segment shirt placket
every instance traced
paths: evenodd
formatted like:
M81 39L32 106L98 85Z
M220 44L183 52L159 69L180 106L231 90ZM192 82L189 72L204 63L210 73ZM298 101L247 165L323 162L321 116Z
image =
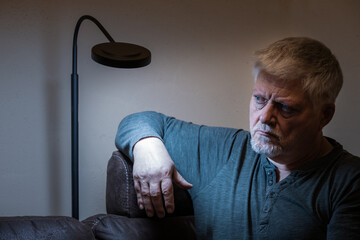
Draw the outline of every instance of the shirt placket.
M264 203L260 212L260 219L258 229L259 232L262 237L260 238L264 239L268 238L269 222L273 207L279 195L280 191L288 186L288 181L284 179L284 180L278 183L276 183L276 170L273 168L266 168L266 195Z

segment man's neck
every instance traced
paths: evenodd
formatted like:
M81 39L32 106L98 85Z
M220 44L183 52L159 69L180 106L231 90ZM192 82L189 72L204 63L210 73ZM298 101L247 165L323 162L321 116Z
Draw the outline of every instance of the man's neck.
M296 169L300 167L306 163L311 161L322 157L329 153L333 148L334 147L330 144L324 136L322 140L319 144L318 147L313 149L318 149L317 151L313 153L309 153L308 155L298 158L299 157L293 157L293 159L299 159L294 161L290 161L288 160L286 161L277 159L277 158L272 159L268 158L268 159L271 163L275 165L277 174L277 182L278 182L282 180L288 176L292 171L292 170ZM288 156L287 159L292 159L292 158Z

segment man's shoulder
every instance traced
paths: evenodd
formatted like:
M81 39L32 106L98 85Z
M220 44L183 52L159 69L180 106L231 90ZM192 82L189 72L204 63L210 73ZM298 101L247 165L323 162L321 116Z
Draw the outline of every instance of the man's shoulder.
M355 168L354 170L360 171L360 157L357 156L351 153L344 149L342 145L335 140L330 138L327 138L329 142L333 145L333 150L328 156L329 160L334 160L329 162L333 162L334 168L339 169L348 169Z
M354 155L343 149L343 146L339 143L332 139L329 139L331 144L333 145L333 149L330 153L323 157L315 161L310 162L302 167L300 171L311 173L318 181L323 183L326 182L330 184L334 190L335 188L342 189L347 185L351 184L355 181L360 181L360 158Z
M345 150L342 150L337 157L333 167L340 175L345 175L349 176L353 175L359 177L360 177L360 157L354 155Z
M332 192L332 196L336 199L341 199L346 196L351 192L360 192L360 157L356 156L341 148L337 153L335 159L329 159L330 164L324 169L324 175L326 175L329 182L331 186Z
M358 168L354 169L360 171L360 157L357 156L351 153L344 149L342 145L336 141L328 138L333 146L334 146L334 150L336 158L336 159L335 163L337 167L350 168L357 166Z

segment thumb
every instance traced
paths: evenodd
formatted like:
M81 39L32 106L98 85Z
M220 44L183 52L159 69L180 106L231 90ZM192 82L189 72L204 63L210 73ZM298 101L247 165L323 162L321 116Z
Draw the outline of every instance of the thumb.
M192 184L191 184L184 179L176 169L174 169L173 177L173 181L181 188L186 190L192 188Z

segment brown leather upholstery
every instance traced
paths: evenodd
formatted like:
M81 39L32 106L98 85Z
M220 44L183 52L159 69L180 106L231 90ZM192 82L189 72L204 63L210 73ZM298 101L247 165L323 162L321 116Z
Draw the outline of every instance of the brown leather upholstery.
M108 240L192 240L197 238L196 237L193 216L184 216L168 217L163 219L145 218L131 218L123 216L108 214L100 214L91 217L83 221L86 224L92 227L93 232L97 239Z
M95 239L90 227L89 227L82 223L77 220L70 217L58 216L45 217L35 216L26 216L24 217L0 217L0 240L9 240L13 239L30 240L41 239L62 240L66 239L89 240Z
M181 189L175 185L174 187L175 205L175 210L173 214L167 214L162 220L155 217L151 218L146 217L145 211L139 209L137 203L132 174L132 162L119 151L114 151L108 163L107 174L106 197L106 202L107 214L96 215L85 220L83 222L91 226L94 234L99 239L121 239L144 240L159 240L196 239L196 233L194 224L193 209L192 201L189 194L186 190Z
M144 211L140 210L137 205L136 196L133 184L132 171L132 162L121 153L115 150L108 163L107 174L106 197L106 205L108 214L101 214L90 217L81 222L73 218L56 216L48 217L0 217L0 240L18 239L25 240L45 239L60 240L66 239L89 240L95 239L110 240L124 239L129 240L159 240L196 239L194 222L192 201L187 191L174 186L175 204L175 212L172 214L167 214L165 218L159 219L155 217L151 218L147 218Z

